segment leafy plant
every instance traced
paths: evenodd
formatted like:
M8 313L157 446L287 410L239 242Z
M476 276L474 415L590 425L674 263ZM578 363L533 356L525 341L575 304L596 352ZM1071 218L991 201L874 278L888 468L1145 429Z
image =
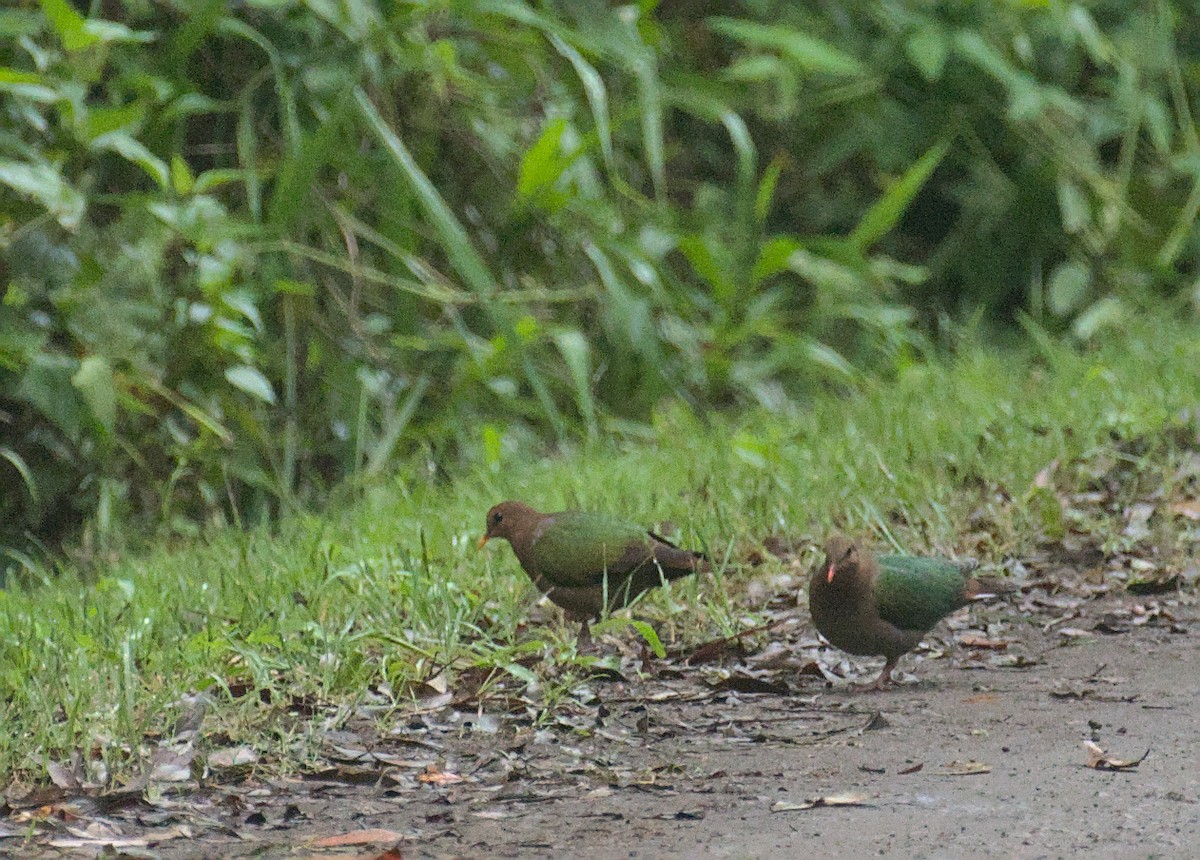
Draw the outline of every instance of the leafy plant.
M20 1L0 11L0 248L0 476L0 542L15 553L74 534L92 553L118 549L133 521L187 533L208 522L255 522L324 497L342 479L369 479L409 462L436 473L461 458L495 468L517 450L645 429L663 405L682 400L695 410L756 404L776 409L817 389L908 367L947 314L1012 321L1018 308L1042 325L1086 342L1148 305L1193 292L1200 161L1192 114L1195 38L1181 4L982 4L943 8L890 2L817 6L780 2L599 6L581 1L414 4L117 0L81 9L65 0Z

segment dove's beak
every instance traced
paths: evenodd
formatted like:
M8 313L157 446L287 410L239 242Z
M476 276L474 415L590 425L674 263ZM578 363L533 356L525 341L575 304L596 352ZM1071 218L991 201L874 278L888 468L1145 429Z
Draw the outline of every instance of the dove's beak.
M477 549L481 550L486 545L490 538L490 536L486 534L482 535L477 543Z

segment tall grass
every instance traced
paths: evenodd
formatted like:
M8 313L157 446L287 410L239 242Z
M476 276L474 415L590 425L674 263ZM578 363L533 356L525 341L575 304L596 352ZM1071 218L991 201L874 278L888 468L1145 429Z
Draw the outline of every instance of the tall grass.
M490 504L516 497L550 511L568 506L615 511L650 525L670 519L690 545L703 546L717 562L716 576L679 581L637 606L637 615L656 623L665 639L695 642L754 624L758 607L744 597L752 572L741 563L770 534L818 541L833 524L910 551L968 552L998 562L1060 535L1064 523L1121 542L1121 508L1176 472L1178 426L1194 436L1200 379L1200 341L1192 328L1161 321L1087 351L1067 348L1047 338L1021 351L999 351L966 341L957 361L911 362L888 384L866 379L843 393L825 392L789 414L765 411L703 423L681 405L656 411L650 434L610 440L568 457L504 460L496 468L459 466L449 483L414 467L371 489L356 504L322 514L288 516L277 529L215 529L179 548L162 548L88 571L43 569L0 595L0 784L16 773L42 773L36 756L65 757L77 749L104 756L113 775L135 771L151 743L185 707L183 694L203 690L218 704L207 728L291 761L297 752L271 733L296 702L393 704L399 717L425 681L439 675L460 693L469 684L541 680L551 690L556 667L576 663L572 632L537 623L524 626L536 594L506 548L479 554L474 546ZM1100 457L1134 458L1138 481L1119 489L1113 522L1077 523L1035 479L1054 461L1059 489L1066 495L1094 480L1093 463ZM1164 566L1180 561L1164 543Z
M132 521L186 534L211 521L255 523L321 497L342 480L379 476L420 449L435 471L462 461L495 466L518 452L649 426L661 403L681 399L700 411L732 405L769 408L869 373L888 375L927 347L945 315L1009 321L1018 307L1052 331L1097 339L1149 305L1184 305L1193 286L1200 187L1193 101L1194 28L1183 4L978 4L941 8L900 3L645 3L619 6L511 1L437 4L106 2L81 13L66 0L21 0L0 10L0 90L4 93L0 157L0 288L0 538L26 567L31 542L72 535L96 557L118 550Z

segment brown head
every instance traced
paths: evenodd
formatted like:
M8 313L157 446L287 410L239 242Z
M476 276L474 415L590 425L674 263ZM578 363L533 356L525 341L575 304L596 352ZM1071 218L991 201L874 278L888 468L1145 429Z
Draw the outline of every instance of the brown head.
M492 538L504 539L514 546L521 541L526 540L536 525L545 515L531 507L520 502L509 500L497 504L488 511L486 518L486 531L477 544L480 549Z
M840 534L835 534L829 537L824 547L825 558L818 572L822 581L827 585L833 585L835 580L850 581L857 579L860 573L860 560L861 552L857 544L849 538Z

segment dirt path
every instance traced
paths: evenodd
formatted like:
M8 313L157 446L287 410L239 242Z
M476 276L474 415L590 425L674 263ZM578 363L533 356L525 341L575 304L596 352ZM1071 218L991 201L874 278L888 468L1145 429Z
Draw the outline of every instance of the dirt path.
M836 653L819 650L800 611L754 654L693 668L666 662L641 679L589 682L558 706L554 723L538 728L521 711L486 719L445 706L414 717L387 737L370 737L367 724L330 733L329 744L373 748L383 761L349 764L299 779L258 779L177 793L86 817L124 838L133 857L376 857L393 844L403 857L794 857L805 851L855 857L881 854L912 857L1196 856L1200 849L1200 728L1194 708L1200 699L1200 645L1194 595L1170 594L1159 598L1029 599L1018 613L1003 607L971 607L931 640L932 648L901 663L920 679L885 693L865 693L825 681L812 658L837 661ZM1119 760L1149 755L1135 768L1115 772L1089 768L1084 742L1091 740ZM386 831L375 846L319 847L323 837L372 828ZM24 845L21 856L58 856L67 850L61 839L56 847ZM794 809L815 798L852 801L852 805ZM73 850L94 857L99 849L82 843ZM875 671L871 662L833 668ZM20 843L5 839L0 852Z
M856 857L881 854L932 857L995 856L1195 856L1200 850L1200 724L1194 711L1200 689L1200 651L1195 636L1143 631L1050 647L1040 665L1022 670L962 671L949 660L925 661L921 683L885 694L822 692L795 697L735 696L701 705L649 705L650 732L640 735L636 722L647 714L633 705L607 721L606 737L522 747L534 785L517 781L517 792L483 786L369 815L361 824L400 830L413 837L403 850L406 857L794 857L803 849ZM1083 741L1094 738L1114 757L1137 758L1149 747L1150 755L1136 769L1119 773L1089 769ZM773 805L846 794L864 795L864 805L772 812ZM985 767L988 773L947 775Z

